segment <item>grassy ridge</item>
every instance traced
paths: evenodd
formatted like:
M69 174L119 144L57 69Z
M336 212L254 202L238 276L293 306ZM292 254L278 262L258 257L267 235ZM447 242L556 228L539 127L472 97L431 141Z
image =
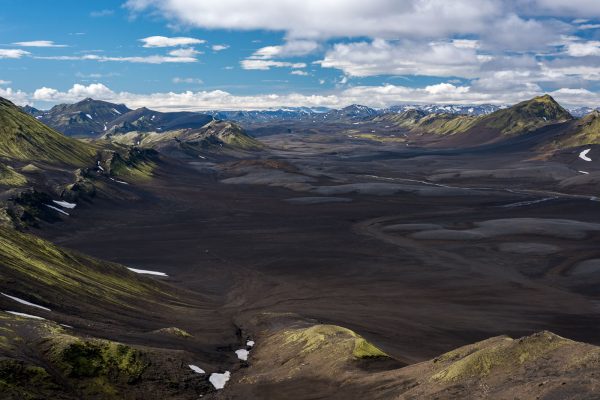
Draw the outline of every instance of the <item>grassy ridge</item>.
M35 118L25 113L8 100L0 98L0 157L22 161L38 160L58 164L63 164L80 167L92 164L97 149L92 145L68 138L36 120Z
M515 135L525 133L549 124L563 122L570 120L574 118L549 95L544 95L517 104L511 107L499 110L484 116L476 116L448 114L426 114L417 110L411 110L398 114L387 114L374 120L379 121L391 122L396 126L417 133L444 135L449 135L461 133L475 133L485 130L493 130L498 131L499 135Z

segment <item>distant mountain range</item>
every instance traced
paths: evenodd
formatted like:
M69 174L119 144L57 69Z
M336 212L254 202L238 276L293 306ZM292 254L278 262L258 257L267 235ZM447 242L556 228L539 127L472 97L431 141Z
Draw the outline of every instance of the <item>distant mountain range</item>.
M29 106L22 107L23 111L35 117L41 122L69 136L80 137L99 137L108 133L147 132L162 132L180 129L197 129L214 120L226 120L248 125L273 123L285 121L339 123L369 120L384 115L391 115L390 119L396 119L393 115L416 115L420 116L431 115L450 115L477 117L490 114L509 107L490 104L473 105L405 104L382 109L376 109L356 104L340 109L332 109L324 107L289 107L273 110L226 111L188 112L159 112L143 107L133 111L123 104L117 104L88 98L77 103L56 105L46 112ZM589 107L580 107L566 110L574 117L580 118L595 110Z
M153 131L164 131L187 128L200 128L212 120L212 116L205 114L190 112L168 112L164 113L143 108L132 110L122 104L116 104L87 98L79 102L72 104L59 104L44 112L28 106L21 108L41 122L59 131L68 136L79 137L98 137L108 132L117 132L122 133L132 131L148 132Z

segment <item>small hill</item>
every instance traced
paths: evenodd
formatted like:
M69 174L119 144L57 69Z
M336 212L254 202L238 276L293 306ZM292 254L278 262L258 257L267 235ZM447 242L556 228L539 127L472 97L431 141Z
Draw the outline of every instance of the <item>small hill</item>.
M565 149L587 145L600 145L600 111L595 110L577 121L572 131L567 132L558 140L550 144L546 149L551 149L556 150Z
M66 137L45 125L32 116L24 112L10 101L0 98L0 156L8 159L24 161L38 160L56 164L64 164L74 166L82 166L91 164L96 151L94 146Z
M260 150L264 147L261 143L244 132L240 126L231 122L213 120L199 129L182 129L164 132L132 132L121 134L108 134L102 137L115 143L154 149L164 154L175 156L190 156L195 158L203 154L239 155L246 152Z
M428 361L407 365L388 355L375 344L346 328L332 325L322 325L313 320L303 320L291 313L265 313L248 321L254 332L258 345L252 349L250 367L243 370L241 376L227 388L231 398L310 398L312 394L319 393L320 398L343 399L355 398L376 399L560 399L590 398L597 384L596 372L600 364L600 347L572 341L546 331L515 339L505 336L494 337L458 348Z

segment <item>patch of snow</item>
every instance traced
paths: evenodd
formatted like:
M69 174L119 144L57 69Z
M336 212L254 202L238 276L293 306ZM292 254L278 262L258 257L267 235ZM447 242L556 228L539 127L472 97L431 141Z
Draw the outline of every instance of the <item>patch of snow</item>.
M152 115L151 118L152 122L155 118L155 115Z
M48 311L52 311L49 308L32 303L14 296L12 296L2 292L0 292L0 294L4 296L22 304L38 308Z
M117 114L120 115L121 115L121 112L120 112L114 108L112 108L112 111Z
M581 171L577 171L582 174L589 175L589 172L583 171L579 170Z
M117 183L121 184L128 185L128 183L123 181L117 180L111 177L110 176L110 180L111 180Z
M73 329L73 326L65 324L58 324L61 326L66 328Z
M39 120L43 117L41 116L36 116L35 118L38 120Z
M104 126L103 130L106 131L107 131L107 126L105 123Z
M100 161L97 161L97 167L100 171L104 171L104 168L100 165Z
M86 114L87 117L91 120L93 120L92 116L90 114Z
M591 162L593 160L586 155L592 150L590 149L585 149L579 154L579 158L580 158L585 161Z
M54 203L64 208L71 209L75 208L76 206L76 204L75 203L71 203L64 201L53 200Z
M43 204L47 207L54 210L67 216L70 214L64 211L59 208L52 206L53 205Z
M190 369L194 371L196 373L201 374L205 374L205 371L199 367L195 365L188 365Z
M230 372L226 371L225 373L212 373L210 377L209 378L210 383L218 390L223 389L225 385L229 380L231 376Z
M206 157L199 155L197 156L202 159L206 159Z
M24 313L12 311L5 311L8 313L18 316L26 318L36 319L41 320L45 320L45 318Z
M245 349L238 349L240 350L236 350L235 352L238 358L239 359L243 361L247 361L249 353L249 351Z
M255 345L255 341L251 340L249 340L246 342L246 346L251 347L253 347Z
M144 274L160 276L168 276L166 273L155 271L146 270L130 268L126 268L133 272L140 274Z

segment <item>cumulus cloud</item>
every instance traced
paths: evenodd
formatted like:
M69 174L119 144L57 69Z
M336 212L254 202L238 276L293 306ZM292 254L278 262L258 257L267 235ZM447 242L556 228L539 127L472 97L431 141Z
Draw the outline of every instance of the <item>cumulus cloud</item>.
M290 38L306 38L359 37L364 36L371 37L394 38L400 35L413 36L434 36L454 34L464 34L484 28L489 19L500 14L502 10L502 2L491 0L457 0L450 2L443 0L372 0L368 2L360 0L329 0L325 2L320 0L280 0L266 4L263 0L224 0L217 2L206 2L191 0L130 0L125 4L133 13L156 10L170 20L183 25L207 28L238 29L246 30L261 29L285 31Z
M18 59L32 54L28 52L20 49L0 49L0 59Z
M34 41L28 41L16 42L12 44L14 45L24 47L68 47L67 45L54 43L54 41L46 40L36 40Z
M476 43L472 41L465 41L418 43L410 41L401 41L391 42L381 39L376 39L371 42L360 42L337 44L331 50L327 52L323 60L319 61L322 67L341 69L346 75L364 77L384 74L399 75L414 75L476 77L480 67L484 62L489 61L489 57L478 55L476 51Z
M273 93L253 95L235 95L223 90L171 92L144 94L125 92L117 92L100 83L86 85L76 84L65 92L44 86L30 94L10 89L0 89L0 96L8 98L20 104L29 104L33 102L58 103L79 101L87 97L108 101L127 104L130 108L147 107L163 111L176 110L188 110L195 111L219 109L223 110L260 109L278 108L284 106L322 106L340 108L354 103L377 107L385 107L401 103L442 103L477 104L484 103L509 104L524 100L543 93L538 87L524 87L519 90L504 92L500 95L488 94L468 85L457 85L447 82L419 88L415 88L390 84L378 86L359 86L343 89L327 94L309 94L291 93L282 95ZM589 105L600 100L599 95L581 87L576 89L562 88L550 93L565 105Z
M27 104L32 104L31 96L27 93L20 90L14 90L11 88L0 88L0 96L9 100L13 102L18 105L23 106Z
M143 47L149 48L156 47L169 47L186 46L198 44L202 44L206 42L205 40L195 38L187 37L176 37L154 36L143 38L139 40L143 43Z

